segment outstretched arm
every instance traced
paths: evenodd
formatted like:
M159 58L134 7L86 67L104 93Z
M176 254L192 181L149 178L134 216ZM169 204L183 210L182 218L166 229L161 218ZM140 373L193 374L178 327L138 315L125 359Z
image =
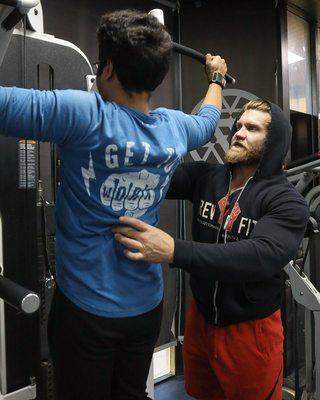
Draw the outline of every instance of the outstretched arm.
M174 267L178 267L204 278L228 281L254 281L267 279L280 271L294 256L303 237L309 215L308 209L303 201L297 201L297 197L293 196L285 199L278 198L268 213L260 219L253 230L250 238L239 241L215 244L190 241L175 240L169 235L157 228L151 226L133 218L121 217L120 222L128 226L114 228L115 239L127 247L124 255L133 260L143 260L151 262L161 262L170 263Z
M95 95L83 91L67 90L42 91L30 89L24 89L13 87L0 87L0 133L9 136L35 140L53 142L60 145L66 145L76 143L86 140L89 134L89 128L92 123L92 119L95 114L92 110L98 110L98 101Z

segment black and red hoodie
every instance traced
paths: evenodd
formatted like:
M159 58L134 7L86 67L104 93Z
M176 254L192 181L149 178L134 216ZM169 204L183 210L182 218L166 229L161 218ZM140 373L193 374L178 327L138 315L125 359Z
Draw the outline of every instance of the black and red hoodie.
M295 255L304 234L309 216L309 211L304 199L287 179L283 171L283 162L291 141L291 128L280 107L270 103L272 119L265 149L255 174L244 187L228 196L232 170L229 164L211 164L203 162L186 163L177 168L166 198L187 199L193 203L192 241L175 240L175 252L173 266L183 269L191 273L190 283L197 306L208 322L222 326L244 321L263 318L271 314L281 306L282 290L282 269ZM236 130L232 129L229 141Z

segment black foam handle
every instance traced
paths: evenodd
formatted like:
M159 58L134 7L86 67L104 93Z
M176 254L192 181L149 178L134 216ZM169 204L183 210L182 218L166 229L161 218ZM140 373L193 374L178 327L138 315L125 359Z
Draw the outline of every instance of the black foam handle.
M205 65L206 61L205 55L193 49L183 45L173 42L173 51L174 51L180 54L188 56L200 62ZM227 82L228 83L232 83L233 85L236 81L235 78L234 78L228 74L227 73L225 77Z
M5 277L0 275L0 297L6 302L18 310L27 313L31 313L37 310L39 306L39 299L37 295L33 292L25 288Z
M19 21L21 21L25 14L22 13L16 8L4 19L1 25L1 26L4 30L9 31L15 27Z
M19 0L0 0L0 4L3 5L10 6L15 8L17 7L19 2L17 1Z

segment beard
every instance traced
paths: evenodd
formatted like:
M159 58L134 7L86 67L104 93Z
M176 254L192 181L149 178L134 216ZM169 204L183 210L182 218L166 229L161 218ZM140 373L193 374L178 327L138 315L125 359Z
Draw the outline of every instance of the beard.
M254 165L259 163L265 147L265 141L259 144L252 146L248 148L243 145L239 142L235 141L235 142L231 144L225 155L225 161L231 164Z

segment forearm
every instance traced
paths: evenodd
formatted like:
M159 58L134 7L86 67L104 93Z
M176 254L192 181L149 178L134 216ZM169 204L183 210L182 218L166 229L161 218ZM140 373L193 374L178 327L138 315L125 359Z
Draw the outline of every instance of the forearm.
M280 194L269 205L269 210L256 224L249 238L232 242L214 244L188 241L175 240L174 257L173 266L183 268L191 273L200 275L205 278L210 277L217 280L234 281L256 281L268 279L276 274L295 256L304 234L309 215L309 211L303 199L294 192L284 192Z
M208 53L206 56L206 64L205 68L208 81L214 80L214 82L210 83L205 97L203 101L203 105L209 104L215 106L221 110L222 106L222 87L223 83L221 80L221 84L215 82L218 78L222 79L225 75L227 71L227 67L224 59L219 56L212 56Z
M204 278L225 281L256 281L268 279L278 272L293 258L295 251L291 249L287 251L278 248L270 242L250 240L221 244L213 244L190 241L175 240L174 247L174 258L171 267L175 267L183 269L190 273Z
M208 89L205 97L203 101L202 105L206 105L206 104L215 106L220 109L222 108L222 90L221 86L215 83L211 83L208 87Z

